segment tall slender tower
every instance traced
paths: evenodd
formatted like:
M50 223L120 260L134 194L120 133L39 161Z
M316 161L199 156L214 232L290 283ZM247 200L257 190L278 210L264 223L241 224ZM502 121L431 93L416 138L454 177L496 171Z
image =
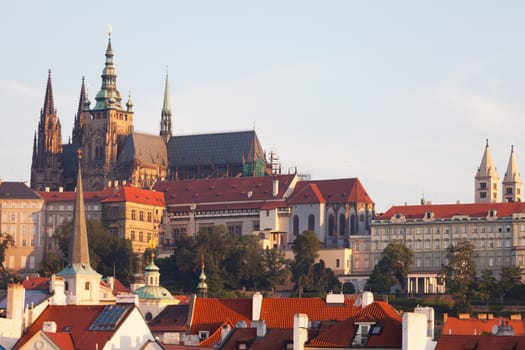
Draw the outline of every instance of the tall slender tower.
M478 168L475 178L475 203L497 202L499 197L499 177L493 162L488 141L487 139L480 166Z
M54 106L54 102L51 79L51 71L49 70L43 109L41 110L37 133L35 135L33 147L33 154L31 170L31 188L38 191L43 191L47 188L53 191L57 191L63 182L62 146L61 129L60 119L58 119L56 110Z
M502 202L521 202L522 196L522 183L518 169L515 155L513 146L511 146L511 152L508 163L507 170L504 177L502 185L503 185L502 198Z
M82 142L81 146L84 156L82 160L85 171L86 190L99 190L107 186L108 182L115 179L114 173L118 155L128 137L133 131L133 116L131 99L126 105L125 109L121 106L122 99L116 85L117 76L113 61L114 54L112 47L110 31L105 55L106 59L104 68L101 76L102 80L101 88L95 98L96 103L93 109L89 110L90 117L85 119L82 128ZM86 112L85 106L82 115Z
M161 113L160 134L164 140L165 143L167 144L172 135L171 118L172 115L171 110L171 106L169 93L168 72L166 74L163 105Z
M81 305L98 304L100 299L100 275L91 267L90 263L88 239L83 192L83 185L80 165L77 177L77 186L75 199L73 223L73 230L69 248L68 265L56 275L63 277L66 283L66 287L67 303ZM79 152L79 158L81 158L81 152ZM79 164L81 163L81 159L79 159Z

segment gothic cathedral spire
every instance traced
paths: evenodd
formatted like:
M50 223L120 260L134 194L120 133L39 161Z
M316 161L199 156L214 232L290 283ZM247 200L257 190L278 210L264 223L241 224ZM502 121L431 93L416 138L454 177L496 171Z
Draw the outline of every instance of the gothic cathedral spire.
M49 69L45 96L44 100L44 104L40 114L40 120L38 126L38 130L34 141L33 152L33 159L31 169L31 188L38 191L51 190L58 190L61 185L62 187L63 179L61 125L55 109L54 102L51 78L51 72Z
M511 152L508 163L507 170L504 177L503 182L502 202L521 202L522 194L522 183L518 169L515 155L514 150L514 146L511 146Z
M163 105L161 113L160 136L163 138L165 143L167 144L172 135L171 120L172 113L171 112L171 106L169 93L168 72L166 74Z
M488 140L487 139L485 148L480 165L478 168L475 178L475 203L497 202L499 197L499 177L493 162Z

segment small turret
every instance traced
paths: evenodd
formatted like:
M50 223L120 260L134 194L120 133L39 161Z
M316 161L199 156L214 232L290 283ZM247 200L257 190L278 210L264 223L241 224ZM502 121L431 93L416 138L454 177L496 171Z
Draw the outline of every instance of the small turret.
M508 163L507 170L504 177L502 185L503 189L502 194L502 202L521 202L522 194L522 183L518 169L514 150L514 146L512 144L511 148L511 152Z
M203 298L207 298L208 286L206 282L205 266L204 261L204 257L202 254L201 259L201 273L199 277L200 282L197 284L198 297Z
M487 138L485 148L480 165L478 168L475 178L475 202L480 203L497 202L499 197L499 177L493 162L491 152L489 146L488 140Z
M161 113L160 134L167 144L172 135L171 120L171 106L169 92L168 74L166 74L163 105Z

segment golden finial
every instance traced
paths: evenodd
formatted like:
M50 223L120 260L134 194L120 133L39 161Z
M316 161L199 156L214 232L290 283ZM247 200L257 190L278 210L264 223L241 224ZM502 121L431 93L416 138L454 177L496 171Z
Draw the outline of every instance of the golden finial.
M112 31L112 26L110 23L108 26L108 35L111 39Z
M79 148L77 151L77 157L80 161L82 158L82 150Z

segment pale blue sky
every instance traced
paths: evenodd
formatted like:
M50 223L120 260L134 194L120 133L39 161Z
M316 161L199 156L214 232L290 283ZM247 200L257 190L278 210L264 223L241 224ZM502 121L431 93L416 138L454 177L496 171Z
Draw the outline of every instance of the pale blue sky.
M394 204L418 203L422 195L436 203L473 202L474 176L488 137L500 178L504 176L512 143L515 147L519 169L525 169L525 3L521 1L170 1L159 2L129 1L9 1L0 10L0 102L4 125L0 130L0 179L11 181L29 181L33 137L43 103L47 73L51 68L56 108L61 121L64 143L70 136L83 74L88 84L91 100L100 88L109 23L114 28L112 36L118 87L124 97L131 91L135 114L135 131L158 134L165 73L169 69L174 134L187 134L252 129L254 124L264 148L278 152L284 172L295 167L315 179L359 177L381 212Z

